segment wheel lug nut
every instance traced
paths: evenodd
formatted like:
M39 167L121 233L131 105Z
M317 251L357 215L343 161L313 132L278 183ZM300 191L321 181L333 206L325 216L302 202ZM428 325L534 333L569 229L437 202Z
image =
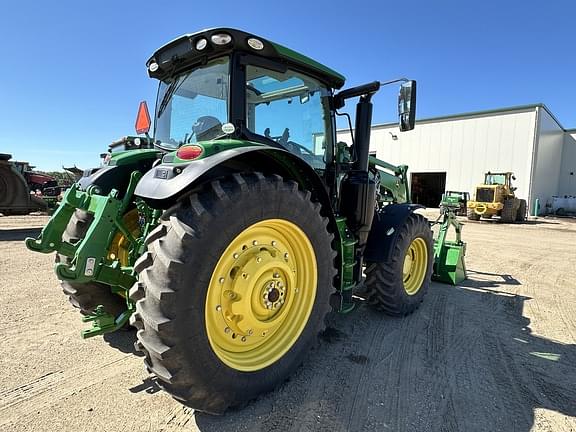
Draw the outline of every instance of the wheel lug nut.
M272 241L271 244L274 248L275 247L277 243L275 242L277 241Z
M217 305L216 308L217 311L221 311L222 307L221 309L221 305Z
M263 260L262 259L261 257L257 257L256 260L257 263L259 263Z
M219 283L222 284L225 282L225 278L224 277L220 277L219 279Z
M280 277L279 273L274 273L273 276L275 278L279 278Z
M278 281L277 286L279 288L283 288L283 283L280 281Z
M248 332L249 335L252 335L253 334L253 330L251 329L249 329Z
M226 334L229 334L231 331L232 330L228 327L226 327L224 331L225 331Z
M255 246L258 244L258 241L255 240L251 243Z
M288 260L289 256L289 254L287 253L284 254L284 259L287 260Z
M244 335L241 339L242 342L246 342L246 338Z
M234 253L233 256L234 259L238 259L239 255L238 253Z

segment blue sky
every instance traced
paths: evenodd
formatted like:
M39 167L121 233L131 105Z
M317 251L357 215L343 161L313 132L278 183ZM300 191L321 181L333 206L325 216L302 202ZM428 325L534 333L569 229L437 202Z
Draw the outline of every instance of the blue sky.
M23 1L3 3L0 31L0 153L12 153L16 159L29 161L41 169L50 170L73 164L83 168L99 165L98 156L111 141L134 132L134 122L139 100L145 99L153 107L157 83L147 77L145 62L155 49L178 35L216 26L229 26L247 30L306 54L344 74L349 86L403 76L418 79L418 118L541 102L548 106L566 128L576 127L576 28L574 24L576 1L519 1L515 0L386 2L382 1L218 1L184 1L156 2L123 0L31 2ZM374 123L395 121L396 88L384 88L375 98Z

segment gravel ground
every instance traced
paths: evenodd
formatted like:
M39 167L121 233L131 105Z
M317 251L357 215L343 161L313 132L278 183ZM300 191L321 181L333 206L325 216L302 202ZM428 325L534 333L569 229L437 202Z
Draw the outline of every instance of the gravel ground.
M124 332L84 341L78 335L85 326L61 292L52 270L53 256L29 253L21 240L33 234L48 220L45 216L0 217L0 430L21 431L172 431L177 430L210 431L576 431L576 222L568 219L541 219L521 225L505 225L493 222L466 223L462 235L468 244L467 261L470 279L458 287L434 283L421 309L406 319L389 318L361 305L349 316L336 316L316 349L302 368L275 392L261 397L243 409L216 418L196 413L171 399L151 379L132 350L133 332Z

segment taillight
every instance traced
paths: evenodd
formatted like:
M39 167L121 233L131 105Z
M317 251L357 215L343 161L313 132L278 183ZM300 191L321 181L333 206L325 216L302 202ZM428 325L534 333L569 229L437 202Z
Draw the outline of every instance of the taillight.
M196 145L188 145L180 147L177 151L176 156L182 160L192 160L196 159L201 156L203 152L203 147Z

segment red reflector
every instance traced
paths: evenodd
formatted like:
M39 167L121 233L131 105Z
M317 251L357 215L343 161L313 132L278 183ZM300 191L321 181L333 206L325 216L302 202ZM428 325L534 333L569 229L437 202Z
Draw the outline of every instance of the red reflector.
M178 149L176 155L179 159L186 160L192 160L198 158L203 152L203 148L197 145L186 145L188 146L183 146Z

